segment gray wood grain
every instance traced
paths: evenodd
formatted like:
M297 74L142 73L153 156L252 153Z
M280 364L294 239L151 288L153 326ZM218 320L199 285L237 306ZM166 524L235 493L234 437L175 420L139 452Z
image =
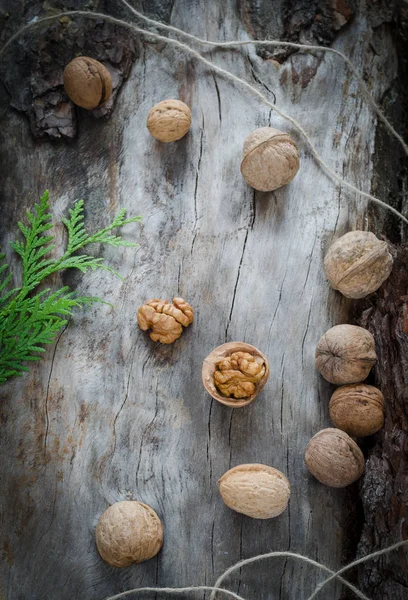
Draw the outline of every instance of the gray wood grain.
M24 118L9 109L0 132L2 245L16 236L15 224L45 188L49 188L56 223L77 198L84 197L89 230L106 223L122 206L144 217L143 224L126 227L124 237L140 242L140 249L106 249L104 254L126 279L124 285L107 273L96 273L84 278L69 274L64 279L85 293L100 295L116 307L97 306L75 315L41 362L33 366L29 374L1 388L1 546L3 550L0 598L7 600L100 600L111 594L142 585L211 585L222 571L241 558L273 550L301 552L334 568L340 565L343 545L351 533L346 491L325 488L310 477L303 466L303 451L312 434L329 424L327 405L331 388L315 374L313 356L317 339L331 325L348 320L349 304L328 288L322 269L322 258L330 240L351 228L364 226L365 203L337 189L315 163L297 133L256 99L168 46L145 43L108 121L94 121L81 110L78 139L70 143L34 144ZM241 52L212 50L207 56L276 98L276 105L300 121L325 161L351 182L370 191L375 119L339 60L297 53L278 67L249 48ZM154 507L164 522L165 544L158 557L144 564L120 570L105 565L95 549L94 530L98 518L110 503L127 498L140 500ZM218 344L238 339L256 345L270 360L271 378L261 395L249 407L234 411L212 401L201 384L202 359ZM229 467L246 462L263 462L284 471L293 485L289 510L274 520L256 521L234 513L221 503L216 481ZM292 184L272 194L255 193L245 185L239 170L243 142L249 131L268 124L293 134L300 146L301 168ZM228 583L248 600L305 599L323 575L290 560L278 559L243 571ZM369 29L362 15L358 16L337 38L333 46L344 51L367 77L377 99L393 78L391 38ZM174 0L170 23L209 39L249 38L234 1L198 3ZM136 307L151 297L171 298L181 294L196 310L195 322L172 347L155 344L136 327ZM193 122L190 135L176 144L162 145L151 138L144 124L151 105L168 97L178 97L192 106ZM338 586L326 590L326 598L340 598ZM64 245L64 232L57 227L59 247ZM369 50L374 35L377 52Z

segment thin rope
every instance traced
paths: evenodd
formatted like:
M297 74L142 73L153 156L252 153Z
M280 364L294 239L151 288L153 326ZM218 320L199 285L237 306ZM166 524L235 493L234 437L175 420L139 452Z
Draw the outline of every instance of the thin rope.
M133 30L143 37L168 43L192 55L198 60L206 65L213 71L239 84L261 99L263 103L293 125L305 140L313 157L327 175L336 181L341 185L355 193L370 200L395 214L399 218L408 224L408 219L401 214L398 210L376 197L368 193L364 192L352 184L346 181L328 166L323 160L315 149L305 130L295 119L286 114L269 101L264 95L249 83L230 72L214 64L205 58L197 51L185 44L176 40L154 33L146 31L134 25L106 14L86 11L68 11L39 19L26 25L13 35L0 50L0 57L8 46L23 32L47 22L52 22L64 16L84 16L96 19L104 19L107 21Z
M312 45L275 40L236 40L224 42L218 41L212 41L200 38L173 26L154 20L139 12L126 0L120 0L136 17L148 24L183 36L200 44L216 48L232 48L250 45L257 47L283 47L317 52L321 51L332 54L341 58L354 76L362 90L364 96L366 100L383 123L388 131L393 136L399 141L405 152L408 156L408 146L402 137L394 128L375 101L367 86L352 61L342 52L332 48L316 45Z
M142 592L163 593L167 594L171 593L180 594L188 592L208 591L212 591L216 590L218 592L226 595L237 600L245 600L244 598L227 589L217 588L209 586L199 586L195 587L173 588L159 588L151 587L137 588L130 590L125 591L116 595L108 597L104 600L117 600L125 597L132 594Z

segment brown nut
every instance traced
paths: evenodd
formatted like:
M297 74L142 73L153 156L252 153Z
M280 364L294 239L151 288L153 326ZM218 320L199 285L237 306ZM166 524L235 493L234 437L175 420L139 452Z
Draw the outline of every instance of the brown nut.
M333 288L339 290L344 296L355 299L362 298L376 291L389 276L392 270L393 259L388 250L387 242L379 240L373 233L364 231L352 231L339 238L329 249L324 260L324 267L325 273Z
M235 467L226 472L218 482L219 491L225 504L232 509L247 516L258 519L266 519L273 518L281 514L287 507L290 495L290 483L283 473L276 469L262 464L244 464Z
M299 155L296 143L288 134L269 127L262 127L249 134L245 141L243 151L244 156L241 165L241 173L247 184L259 191L273 191L289 183L295 176L299 168Z
M363 474L365 465L364 461L364 457L360 449L348 434L338 429L332 428L328 428L320 431L311 439L306 449L305 456L305 462L308 469L321 483L331 487L341 488L349 485L355 481Z
M190 128L191 124L191 112L189 107L184 103L178 100L173 99L169 99L158 103L149 112L147 122L147 126L152 136L156 139L162 142L171 142L179 140L186 135Z
M376 360L375 346L374 339L370 332L358 326L345 324L335 326L328 330L320 339L316 349L315 360L316 368L327 381L336 384L344 384L361 382L367 377Z
M71 100L77 105L86 109L91 110L101 106L109 100L112 92L112 79L110 74L106 67L101 63L91 58L82 56L72 60L66 67L63 75L65 91Z
M122 501L112 505L103 513L98 522L96 529L96 542L97 548L103 560L114 567L124 567L145 561L155 556L161 548L163 543L163 527L160 519L154 510L147 505L136 501Z
M194 318L194 313L192 308L183 298L174 298L172 304L166 300L152 299L139 308L137 315L139 327L144 331L152 329L150 336L153 341L158 341L164 344L171 344L181 336L183 329L192 323Z
M269 366L266 357L255 347L243 342L230 342L215 348L204 360L202 370L202 379L204 387L211 396L219 402L227 406L235 408L243 407L251 403L263 388L269 377ZM228 393L229 397L224 394Z
M381 429L384 423L384 397L380 390L372 386L364 384L358 383L339 387L332 395L329 405L330 417L335 427L339 428L354 437L362 437L372 435Z

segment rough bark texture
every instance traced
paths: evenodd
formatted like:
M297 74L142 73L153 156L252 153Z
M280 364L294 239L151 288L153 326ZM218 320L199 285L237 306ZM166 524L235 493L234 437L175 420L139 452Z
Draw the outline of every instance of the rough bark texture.
M141 249L106 250L106 255L127 279L123 285L100 272L85 279L67 273L63 279L83 292L104 296L116 309L98 306L75 315L39 364L33 365L29 374L1 388L1 537L0 596L10 600L97 600L135 586L212 584L220 573L238 559L273 549L301 552L335 568L354 555L358 532L357 485L348 490L325 489L308 475L303 464L304 449L314 433L330 425L327 404L333 389L314 372L314 348L322 333L335 323L351 321L351 303L328 288L321 263L333 238L365 224L365 203L335 188L310 157L303 142L287 123L253 98L168 45L145 43L100 23L74 20L57 24L42 35L43 47L31 34L20 40L2 61L0 153L0 239L17 265L6 244L16 236L16 223L46 187L50 189L56 223L78 197L85 198L87 227L104 225L121 206L144 216L144 225L127 228L126 236L141 243ZM186 0L134 2L138 9L202 37L220 40L270 36L330 43L350 57L364 75L378 101L388 92L389 109L399 105L391 86L397 74L396 57L400 42L392 37L393 15L374 2L370 15L383 14L382 26L352 3L222 2L191 3ZM323 158L347 179L367 191L381 172L374 147L377 123L339 60L301 53L277 55L282 65L249 47L246 51L207 51L208 58L247 79L302 123ZM164 522L165 536L163 551L149 562L122 570L107 567L96 552L94 537L96 521L110 503L130 497L152 506ZM77 137L52 142L48 139L64 133L50 99L60 87L61 63L82 48L126 73L131 59L135 60L108 119L95 120L90 112L71 110L67 131ZM201 385L201 361L219 344L237 339L253 344L267 355L272 374L263 392L249 407L234 411L211 400ZM225 508L217 491L217 479L232 466L253 461L281 469L293 484L289 509L275 520L258 522ZM251 130L266 124L293 134L301 150L301 169L291 185L271 194L255 193L245 185L239 171L243 141ZM304 600L322 577L317 571L285 559L243 570L228 585L249 600ZM196 308L196 321L172 347L156 345L136 327L136 308L151 297L171 298L180 294ZM193 108L191 133L177 144L163 145L151 139L145 126L148 111L157 101L177 96ZM50 6L33 0L2 19L4 37ZM367 521L361 551L381 542L369 533L377 514L364 499ZM129 17L117 2L94 2L94 9ZM382 593L397 580L377 564L371 576L383 578ZM397 534L395 523L384 508L383 518L394 542ZM46 111L36 120L32 104L45 96ZM85 1L65 0L52 6L89 8ZM106 45L115 40L126 49L111 58ZM45 142L34 141L21 107ZM333 585L324 593L331 600L341 597L340 586ZM362 583L375 593L369 570L362 572ZM64 231L56 229L58 248L64 244ZM58 73L49 78L48 57ZM27 90L26 105L15 106ZM402 599L402 584L392 599ZM390 236L396 223L387 219ZM44 83L37 97L37 77ZM400 493L396 515L404 503ZM338 13L346 20L339 28Z

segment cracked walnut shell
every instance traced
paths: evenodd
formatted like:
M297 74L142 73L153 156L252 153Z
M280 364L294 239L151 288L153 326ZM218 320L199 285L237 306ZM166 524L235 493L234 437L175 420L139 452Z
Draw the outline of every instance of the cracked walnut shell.
M305 454L305 463L309 471L322 483L328 486L338 488L346 487L355 481L363 474L365 466L363 454L358 446L346 432L331 427L320 431L312 438L307 446Z
M152 299L139 308L137 315L139 327L144 331L151 329L150 337L154 342L158 341L164 344L171 344L181 336L183 329L193 322L194 314L192 307L182 298L174 298L172 304L166 300Z
M339 428L354 437L362 437L372 435L381 429L384 423L384 397L380 390L373 386L359 383L339 387L332 395L329 405L330 417L335 427Z
M373 233L364 231L352 231L339 238L329 249L324 260L324 268L326 276L334 289L339 290L345 297L357 299L362 298L376 291L391 274L393 263L393 259L389 251L387 242L379 240Z
M140 563L154 557L162 547L163 541L163 527L160 519L154 510L147 505L136 501L120 501L111 506L101 515L96 528L96 545L102 559L110 565L116 567L125 567L135 563Z
M299 168L299 155L296 143L288 134L269 127L262 127L249 134L245 141L243 151L244 156L241 165L241 174L248 185L260 191L273 191L289 183L295 176Z
M158 103L149 111L147 122L147 126L151 135L156 139L162 142L171 142L179 140L186 135L190 128L191 124L191 112L189 107L181 101L173 99L169 99Z
M112 78L106 67L100 62L88 57L82 56L72 60L66 67L63 75L65 91L71 100L77 105L83 108L90 110L100 107L108 101L112 92Z
M276 469L262 464L242 464L231 469L224 474L218 482L219 491L225 504L232 509L247 516L258 519L266 519L273 518L281 514L287 507L290 495L290 483L283 473Z
M376 361L375 344L374 339L370 332L361 327L345 324L332 327L322 336L317 345L315 357L316 368L327 381L339 385L361 382L366 378Z
M202 381L208 393L215 399L225 405L236 408L245 406L252 402L262 389L269 377L269 367L267 359L257 348L243 342L229 342L218 347L204 359L202 370Z

